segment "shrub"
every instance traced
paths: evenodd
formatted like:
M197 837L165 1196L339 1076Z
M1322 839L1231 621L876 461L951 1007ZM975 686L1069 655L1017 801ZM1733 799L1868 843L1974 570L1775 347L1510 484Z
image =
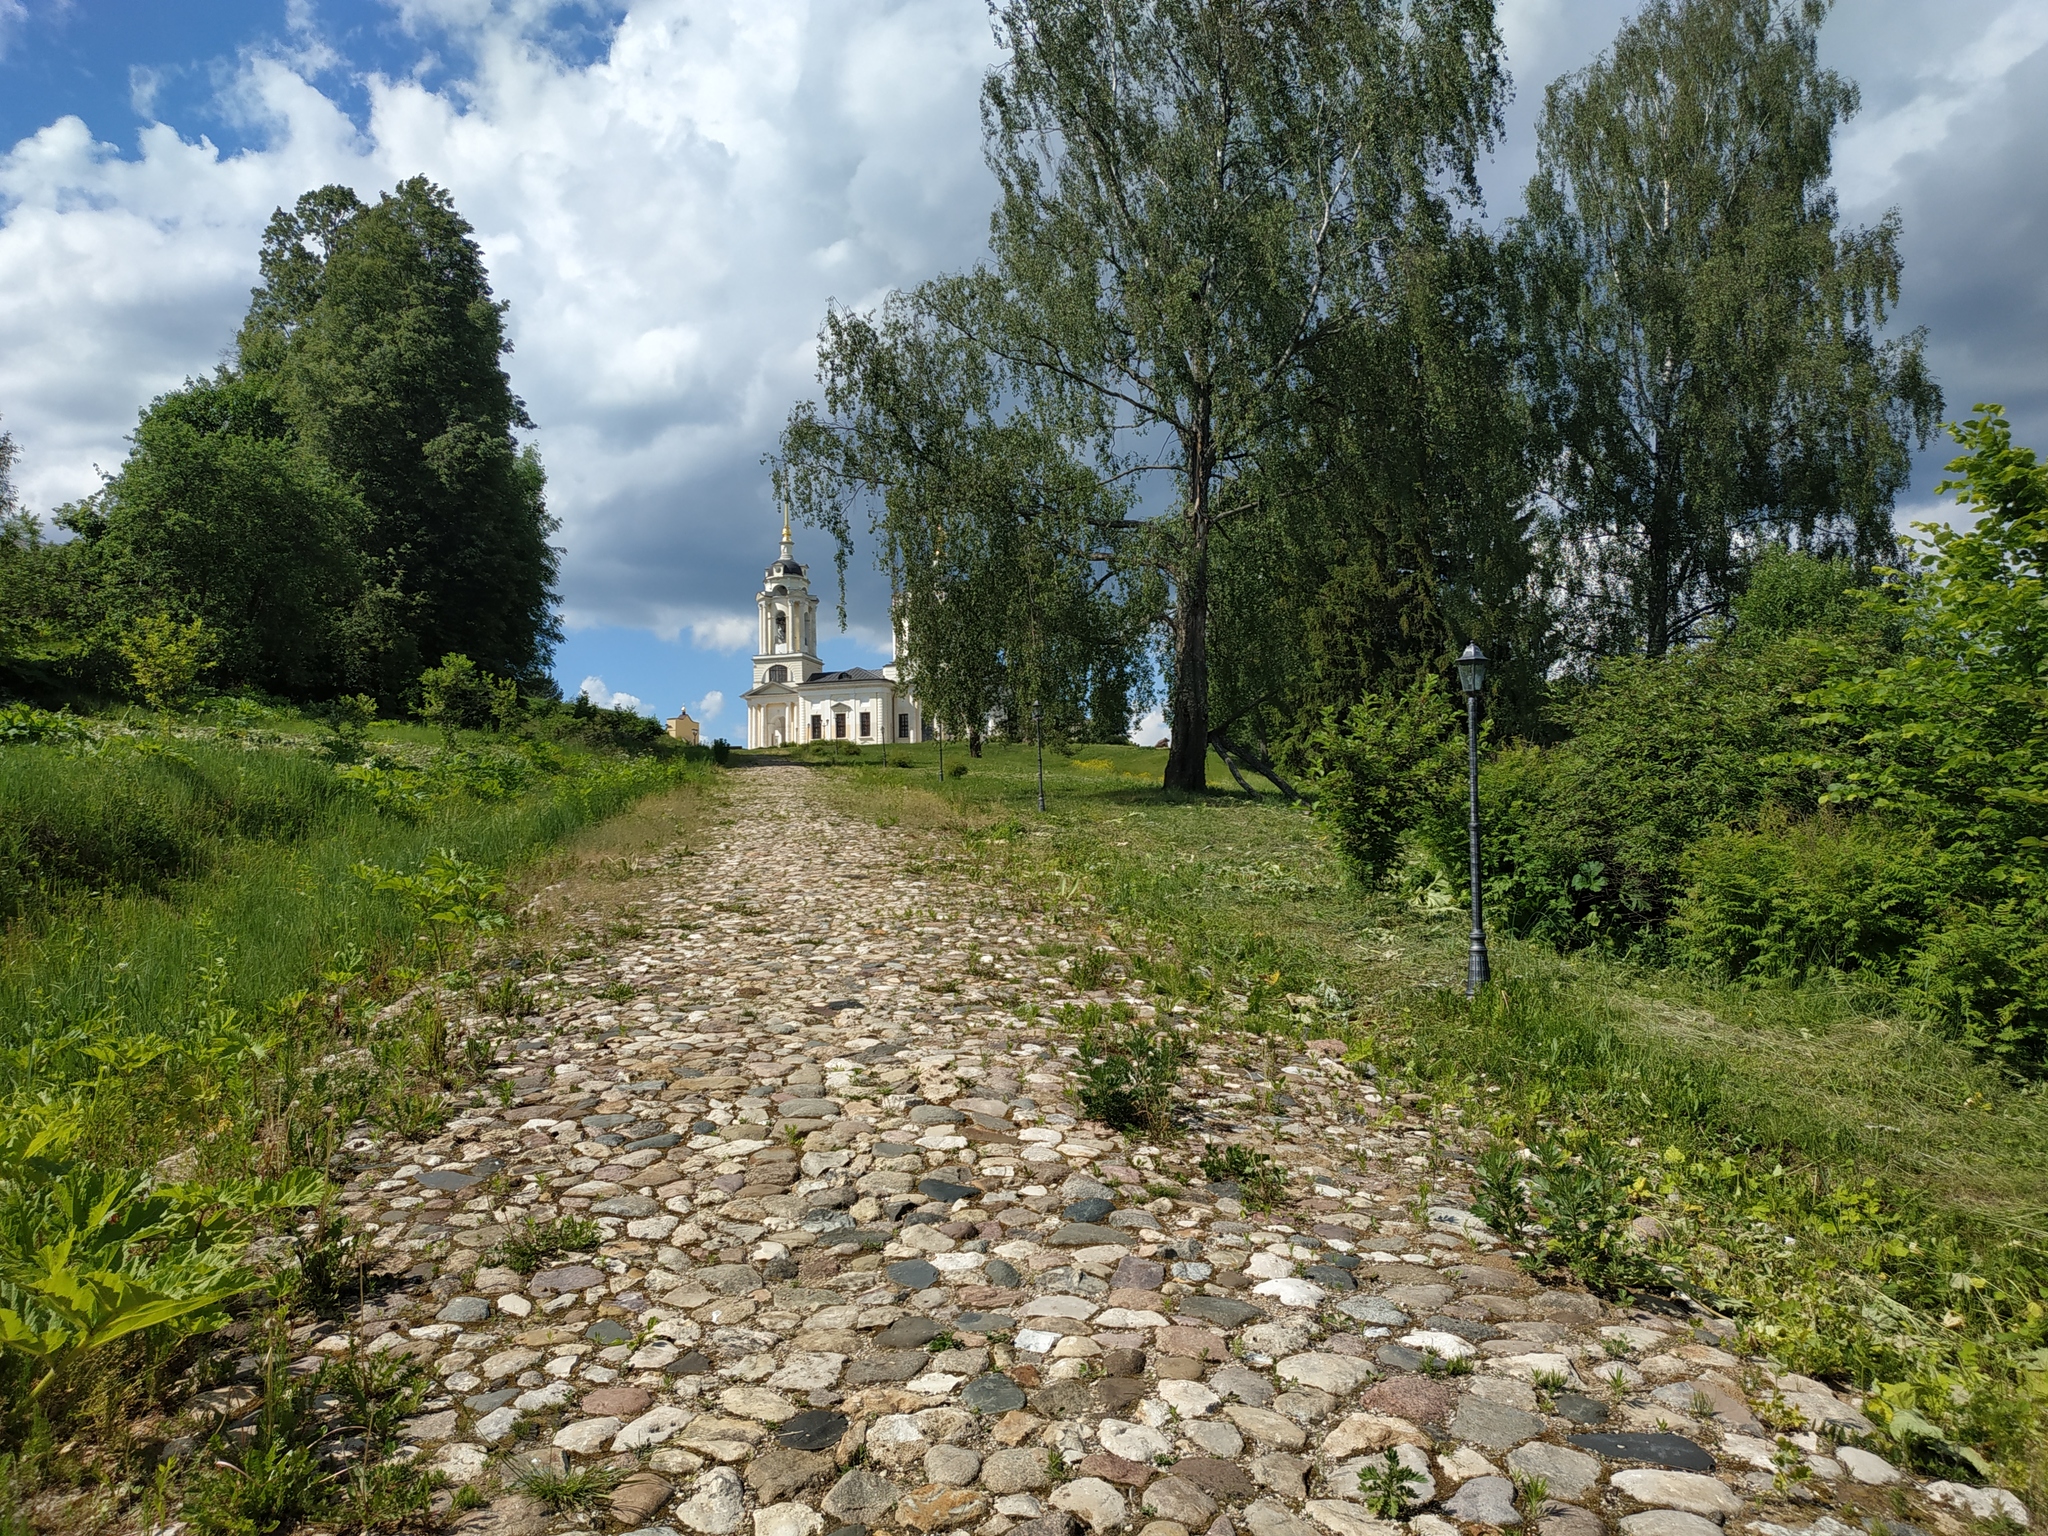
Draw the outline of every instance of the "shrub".
M0 745L17 744L66 744L83 742L89 738L82 722L64 710L52 712L24 703L0 704Z
M203 620L195 618L181 625L165 613L137 619L118 643L119 652L128 663L135 688L153 710L166 711L177 708L188 699L200 675L210 666L218 641Z
M1433 678L1400 696L1370 695L1343 714L1330 709L1304 743L1318 819L1324 823L1348 872L1367 888L1379 885L1395 862L1402 833L1415 823L1426 805L1445 800L1458 780L1461 755L1457 712L1439 681Z
M1907 960L1908 994L1963 1042L2001 1057L2013 1066L2037 1073L2048 1063L2048 909L2011 900L1991 907L1954 908Z
M1797 700L1825 663L1810 644L1791 639L1750 651L1716 643L1658 659L1609 661L1594 680L1564 694L1551 710L1552 721L1572 734L1554 748L1514 747L1491 755L1482 763L1481 798L1488 898L1495 920L1512 931L1564 947L1655 948L1684 884L1685 848L1719 828L1753 822L1768 806L1806 815L1815 805L1817 779L1785 754L1816 739ZM1463 786L1423 821L1425 842L1437 867L1462 891L1466 879Z
M444 656L440 665L421 673L421 718L451 731L459 729L479 730L506 726L517 717L519 706L516 685L482 670L466 655L454 653Z
M1826 972L1862 970L1895 979L1922 933L1949 898L1948 881L1925 833L1896 831L1871 820L1824 815L1796 823L1773 817L1756 830L1724 829L1710 833L1686 851L1681 862L1688 889L1671 923L1679 954L1716 967L1731 978L1797 981Z

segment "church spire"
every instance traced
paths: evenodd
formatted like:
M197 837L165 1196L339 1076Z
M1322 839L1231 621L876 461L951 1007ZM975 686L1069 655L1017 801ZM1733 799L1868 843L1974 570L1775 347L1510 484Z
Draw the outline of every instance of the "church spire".
M783 560L793 560L793 545L787 496L782 499L782 508L783 518L779 558Z

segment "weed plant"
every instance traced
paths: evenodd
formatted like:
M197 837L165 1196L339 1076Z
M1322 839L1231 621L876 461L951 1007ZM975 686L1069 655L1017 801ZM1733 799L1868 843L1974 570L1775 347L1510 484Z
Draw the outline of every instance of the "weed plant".
M1172 1139L1178 1134L1173 1112L1173 1091L1188 1053L1186 1042L1170 1024L1154 1025L1130 1018L1127 1004L1110 1011L1091 1003L1071 1025L1080 1050L1080 1102L1086 1114L1118 1130L1140 1130L1155 1139Z
M514 1478L514 1487L552 1513L571 1514L592 1511L605 1504L623 1480L624 1473L612 1467L592 1466L556 1472L540 1467L524 1470Z
M1200 1158L1199 1165L1205 1178L1213 1184L1234 1183L1242 1192L1243 1203L1252 1210L1270 1210L1285 1198L1288 1181L1286 1170L1268 1154L1233 1143L1208 1148Z
M1367 1462L1358 1473L1359 1494L1367 1509L1376 1517L1383 1520L1399 1520L1414 1503L1424 1480L1420 1474L1402 1464L1395 1449L1389 1448L1381 1459Z
M489 1263L509 1268L522 1275L532 1275L552 1259L566 1253L593 1249L602 1238L597 1222L586 1218L564 1216L541 1222L528 1220L519 1231L496 1246L489 1255Z

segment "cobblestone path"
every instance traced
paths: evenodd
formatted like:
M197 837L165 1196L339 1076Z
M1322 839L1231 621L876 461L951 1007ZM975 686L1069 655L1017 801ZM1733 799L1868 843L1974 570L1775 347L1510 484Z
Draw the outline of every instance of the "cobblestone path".
M430 1462L492 1497L456 1525L467 1536L537 1536L597 1520L616 1531L783 1536L960 1530L990 1535L1400 1536L1360 1486L1372 1466L1414 1536L1533 1523L1543 1536L1718 1536L1720 1530L1848 1536L1878 1519L1959 1534L1970 1517L2026 1514L2008 1493L1917 1480L1849 1442L1871 1430L1851 1398L1728 1351L1735 1330L1715 1318L1612 1308L1586 1293L1535 1285L1464 1206L1454 1130L1378 1093L1322 1043L1244 1068L1236 1040L1203 1045L1184 1140L1154 1149L1078 1119L1064 1034L1017 1015L1081 1000L1040 944L1077 938L1005 891L918 866L919 838L836 813L807 769L757 766L734 774L730 808L698 856L671 861L641 937L535 985L552 1009L524 1022L515 1065L425 1144L350 1143L363 1171L346 1198L401 1287L309 1343L313 1353L403 1351L426 1362L439 1388L409 1432ZM1205 1135L1268 1150L1293 1173L1289 1201L1257 1214L1194 1168ZM596 1464L627 1473L608 1511L552 1515L516 1489L518 1473ZM525 1274L496 1260L525 1222L572 1216L594 1220L602 1239ZM1256 1092L1278 1090L1294 1119L1234 1125Z

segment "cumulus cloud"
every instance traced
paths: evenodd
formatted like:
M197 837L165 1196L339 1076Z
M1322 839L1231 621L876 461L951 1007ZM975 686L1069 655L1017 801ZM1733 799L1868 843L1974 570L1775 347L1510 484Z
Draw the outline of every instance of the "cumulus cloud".
M814 389L812 341L828 300L870 304L889 288L971 261L983 242L992 190L980 158L976 90L992 46L981 8L934 0L633 0L596 58L571 63L548 46L548 6L408 0L400 21L474 61L465 79L434 89L411 78L369 77L363 128L314 83L328 57L307 38L292 56L248 56L225 89L234 116L257 127L261 147L233 155L157 123L126 153L74 116L53 123L0 157L0 404L23 447L22 491L41 508L86 493L124 454L123 436L148 399L222 359L247 301L262 229L272 209L323 182L341 181L370 196L419 171L448 187L479 233L517 350L508 365L536 420L562 534L567 622L631 624L729 651L750 645L752 615L734 611L773 552L776 525L760 460L792 402ZM858 600L882 611L878 584L855 571Z
M725 702L725 696L722 691L714 689L710 691L694 705L691 711L694 718L701 723L709 723L721 715Z
M620 708L637 713L645 713L645 706L638 696L625 692L614 692L607 687L601 677L594 675L585 678L579 688L579 693L598 709Z
M1162 707L1155 706L1139 717L1129 733L1129 740L1136 745L1149 746L1168 737L1169 733Z

